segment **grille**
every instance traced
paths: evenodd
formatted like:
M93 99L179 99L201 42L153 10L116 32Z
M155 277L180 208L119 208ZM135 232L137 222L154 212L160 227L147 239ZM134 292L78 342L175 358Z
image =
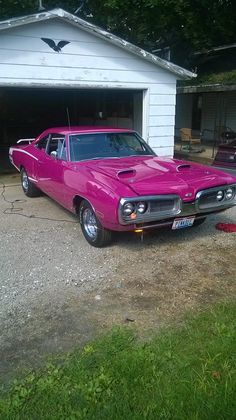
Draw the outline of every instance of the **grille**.
M217 193L218 192L211 192L213 193L209 193L201 197L199 201L199 208L202 209L203 209L214 206L221 205L221 202L217 201L216 197Z
M216 189L209 191L202 192L201 195L198 200L198 206L200 210L202 210L216 207L221 207L231 203L234 201L236 192L236 187L232 187L234 192L234 196L231 200L227 200L224 196L224 200L218 201L216 197L219 190L225 192L227 188L231 187L229 186L224 187L220 187Z
M149 222L163 219L164 217L166 218L175 216L179 214L181 210L181 202L180 198L176 195L167 195L169 196L162 195L157 196L147 196L135 198L122 199L119 210L119 219L121 224L132 223L138 223ZM147 204L147 211L142 214L136 213L136 217L132 219L131 217L123 214L122 211L122 207L125 202L133 202L135 207L139 201L145 201Z
M167 199L169 200L157 201L151 201L150 204L150 213L155 212L166 212L173 211L176 207L176 200L171 199L173 200Z

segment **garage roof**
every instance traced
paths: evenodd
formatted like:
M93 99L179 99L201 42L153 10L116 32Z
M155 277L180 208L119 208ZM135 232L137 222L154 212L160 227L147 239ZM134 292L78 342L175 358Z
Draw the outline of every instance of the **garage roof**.
M80 28L92 34L94 34L110 42L115 45L128 51L162 68L171 72L182 79L188 79L196 76L197 75L185 69L148 52L110 33L72 14L71 14L60 8L57 8L52 10L25 16L10 19L0 22L0 30L4 30L20 26L42 21L54 19L60 19Z

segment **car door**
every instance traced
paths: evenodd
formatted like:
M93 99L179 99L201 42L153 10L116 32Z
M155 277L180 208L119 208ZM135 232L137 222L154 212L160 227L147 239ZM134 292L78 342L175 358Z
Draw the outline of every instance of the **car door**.
M47 189L47 194L60 203L64 206L65 200L65 196L64 173L65 169L67 160L65 136L61 134L56 133L52 133L48 141L47 146L45 151L45 155L44 162L41 167L41 171L40 175L43 182Z
M36 158L34 162L34 177L37 181L37 182L38 187L44 192L49 194L49 182L50 180L47 175L48 156L46 152L48 143L50 139L51 135L52 134L47 134L38 140L36 144L34 145L35 149L34 154Z
M60 203L64 205L65 198L65 194L64 173L67 159L66 152L66 145L65 136L60 134L52 134L52 135L47 148L47 153L51 162L49 168L48 167L50 178L50 184L51 196Z

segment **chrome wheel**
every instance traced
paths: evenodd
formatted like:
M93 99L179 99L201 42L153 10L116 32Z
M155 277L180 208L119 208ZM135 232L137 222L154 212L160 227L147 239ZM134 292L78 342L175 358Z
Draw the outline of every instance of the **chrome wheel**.
M107 245L111 240L111 235L112 237L111 231L104 228L97 217L92 207L88 201L82 200L78 209L79 217L80 222L82 231L85 238L89 244L95 247L102 247Z
M20 174L21 172L21 182L22 188L26 196L31 197L35 197L40 195L40 190L34 184L34 183L29 180L28 175L25 169L23 168L22 167Z
M22 176L22 185L24 190L27 191L29 186L29 182L28 177L25 171L23 171Z
M86 208L83 213L82 217L83 221L83 225L86 232L88 236L92 241L96 240L98 231L98 227L96 218L94 213L91 208Z

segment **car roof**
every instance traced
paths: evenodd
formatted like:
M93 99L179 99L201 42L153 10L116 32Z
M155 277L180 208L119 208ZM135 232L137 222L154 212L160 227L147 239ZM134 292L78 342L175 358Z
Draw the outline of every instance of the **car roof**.
M91 132L98 132L96 133L103 132L125 132L133 132L134 130L123 128L116 128L104 126L105 127L99 126L73 126L67 127L69 126L65 127L53 127L48 129L43 132L46 133L55 133L67 135L67 134L76 133L81 133L85 134Z

